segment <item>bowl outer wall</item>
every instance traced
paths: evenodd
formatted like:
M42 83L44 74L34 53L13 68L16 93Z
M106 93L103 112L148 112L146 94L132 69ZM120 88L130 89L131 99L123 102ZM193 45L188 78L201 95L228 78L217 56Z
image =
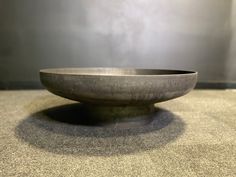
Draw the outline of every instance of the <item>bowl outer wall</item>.
M43 85L51 92L57 95L73 100L91 104L108 105L138 105L151 104L155 103L169 100L186 94L194 88L196 84L197 80L197 72L184 74L156 75L77 75L61 74L44 72L40 71L40 78Z

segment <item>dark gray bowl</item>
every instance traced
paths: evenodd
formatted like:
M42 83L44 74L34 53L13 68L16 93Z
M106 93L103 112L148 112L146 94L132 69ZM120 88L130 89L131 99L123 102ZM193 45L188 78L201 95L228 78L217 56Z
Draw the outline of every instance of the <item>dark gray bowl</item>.
M106 117L104 113L110 117L111 116L109 112L114 112L115 115L119 114L119 117L133 117L133 115L146 114L152 112L154 103L165 101L184 95L193 89L197 81L197 72L192 71L170 70L146 69L132 69L110 68L59 68L57 69L46 69L40 70L40 78L43 85L51 92L55 94L69 99L78 101L87 105L88 109L98 116L98 114ZM122 111L124 113L120 115Z

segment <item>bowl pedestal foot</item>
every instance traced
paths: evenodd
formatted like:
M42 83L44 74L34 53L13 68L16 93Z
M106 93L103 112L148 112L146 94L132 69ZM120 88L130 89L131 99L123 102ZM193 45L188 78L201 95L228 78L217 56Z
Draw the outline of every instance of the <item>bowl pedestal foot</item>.
M91 120L94 120L101 125L120 127L127 127L138 126L150 123L156 110L155 106L153 104L151 105L135 105L129 106L131 105L125 106L111 106L97 105L83 104L83 108L86 116L87 117Z

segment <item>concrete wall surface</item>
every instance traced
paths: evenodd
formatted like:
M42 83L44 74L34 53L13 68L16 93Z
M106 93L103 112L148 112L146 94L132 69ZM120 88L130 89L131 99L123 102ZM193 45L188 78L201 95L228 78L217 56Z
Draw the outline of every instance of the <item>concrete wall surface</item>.
M92 67L96 66L111 67L167 68L172 69L198 70L200 82L213 82L232 83L236 82L236 40L235 36L236 28L236 0L134 0L118 0L114 1L108 0L39 0L0 0L0 82L4 85L11 83L39 83L38 71L42 68L61 67Z

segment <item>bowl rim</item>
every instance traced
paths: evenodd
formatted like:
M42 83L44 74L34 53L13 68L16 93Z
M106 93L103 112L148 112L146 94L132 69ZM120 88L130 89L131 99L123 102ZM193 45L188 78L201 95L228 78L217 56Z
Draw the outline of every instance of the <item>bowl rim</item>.
M173 76L192 75L198 75L198 73L197 71L187 70L169 69L162 69L154 68L156 69L150 68L140 68L122 67L64 67L62 68L58 67L60 68L50 68L40 69L39 72L41 74L50 74L61 75L80 76L111 76L109 77L117 76L122 77L131 76L144 76L142 77L148 76L146 77L157 76L159 77L164 76ZM97 69L99 70L106 69L129 70L133 70L152 71L158 71L175 72L177 73L169 74L114 74L116 73L108 74L101 73L99 74L88 73L83 73L67 72L69 73L63 72L58 71L61 70L80 70L78 69L85 70Z

